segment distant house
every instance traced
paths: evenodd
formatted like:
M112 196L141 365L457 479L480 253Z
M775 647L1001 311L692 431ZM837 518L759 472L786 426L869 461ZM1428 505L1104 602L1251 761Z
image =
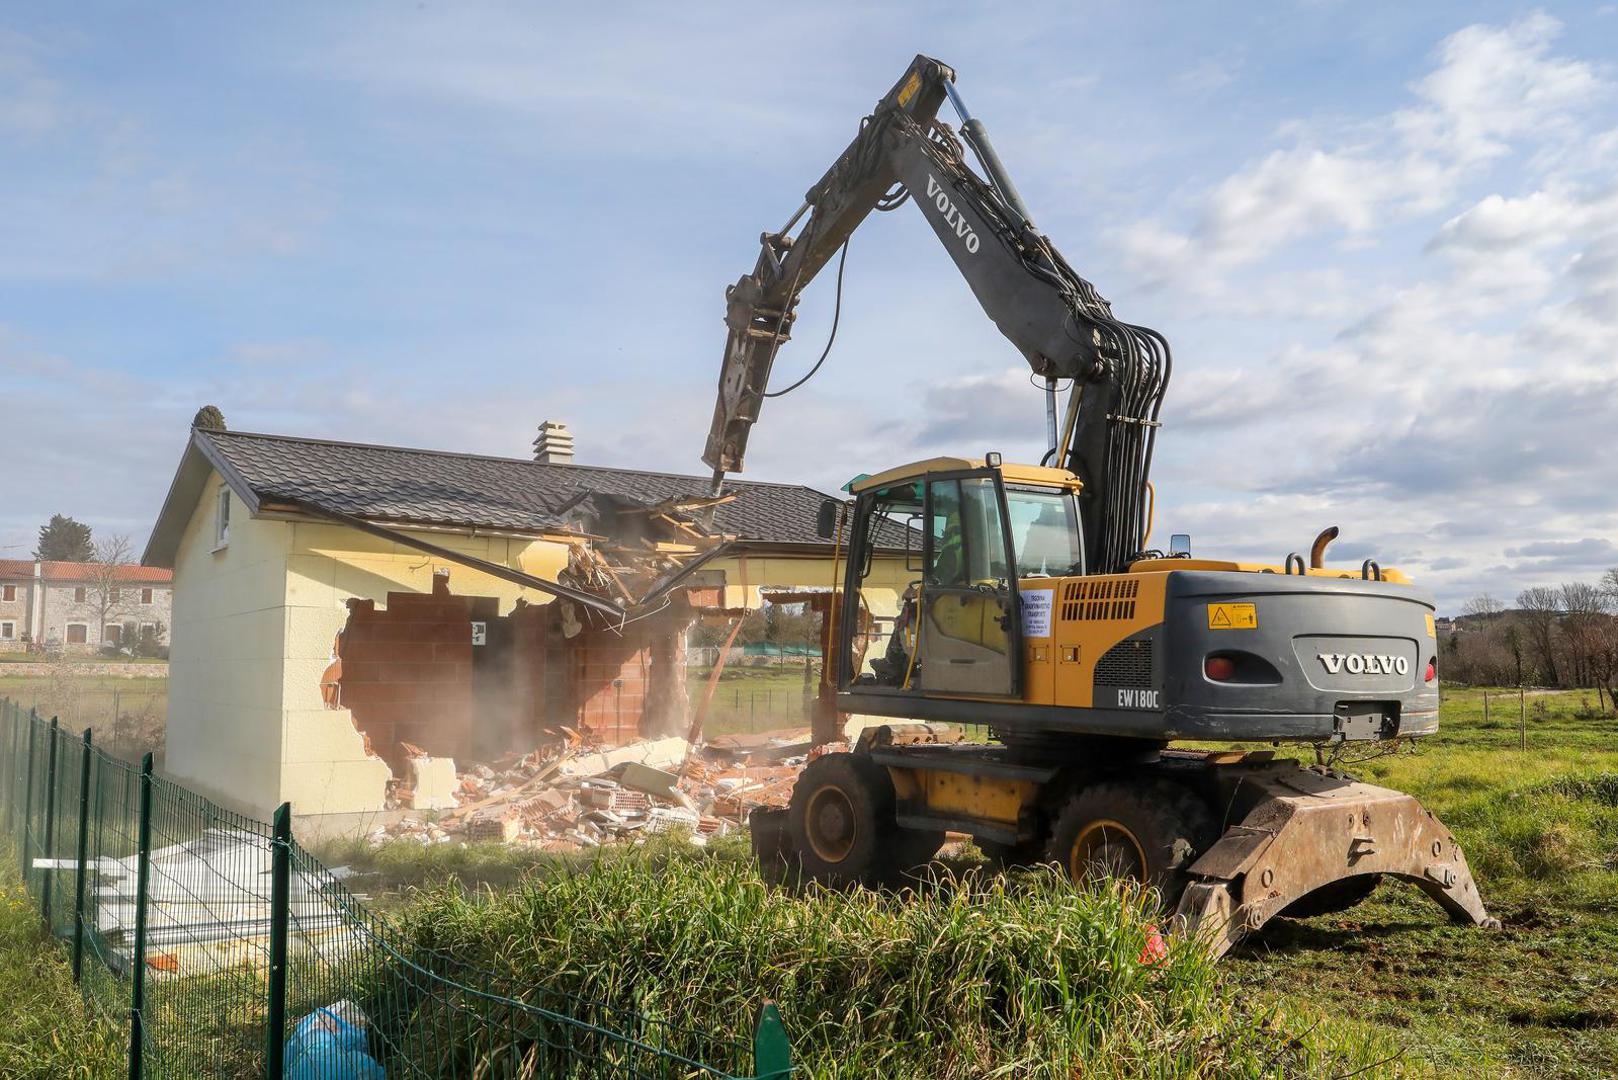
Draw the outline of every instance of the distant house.
M70 654L91 654L106 647L133 646L147 633L157 645L166 645L172 614L172 570L156 567L75 562L0 560L0 651L60 651Z
M409 781L413 754L486 762L534 748L545 728L560 724L611 744L687 731L686 632L697 618L723 626L763 603L764 590L827 590L840 554L822 525L830 496L801 485L730 481L737 498L714 509L714 529L737 540L669 596L667 605L630 621L600 619L499 573L508 569L549 582L575 580L570 560L604 519L647 521L671 501L708 495L709 477L575 465L565 428L545 425L531 460L218 430L193 429L142 561L175 570L175 590L165 774L228 804L261 815L288 800L300 818L367 820L384 807L389 785ZM873 619L892 621L907 580L903 533L895 527L895 541L871 562L865 602Z

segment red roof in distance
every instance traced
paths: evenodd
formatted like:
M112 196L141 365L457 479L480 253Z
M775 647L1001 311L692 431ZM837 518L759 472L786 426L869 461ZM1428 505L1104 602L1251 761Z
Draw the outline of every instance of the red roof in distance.
M102 564L83 562L46 561L41 565L41 575L45 580L55 582L93 582L99 579L98 569ZM172 583L173 571L166 568L144 566L136 564L119 564L112 567L114 580L131 583L168 585ZM32 579L35 575L35 563L31 560L0 559L0 580Z

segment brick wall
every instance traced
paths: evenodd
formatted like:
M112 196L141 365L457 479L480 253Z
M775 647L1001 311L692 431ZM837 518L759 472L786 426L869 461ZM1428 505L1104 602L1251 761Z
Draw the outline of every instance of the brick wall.
M379 613L373 600L350 601L350 618L341 640L341 704L352 711L358 728L367 736L372 751L387 760L397 775L404 776L404 756L397 745L404 740L433 754L464 759L468 756L473 715L471 622L473 618L473 598L453 597L445 591L431 595L388 593L386 610Z
M356 726L400 777L406 773L401 741L462 763L529 751L541 741L541 732L559 725L585 729L594 739L613 745L660 734L685 732L684 631L692 616L689 606L678 602L665 614L631 623L621 631L587 625L570 639L564 635L555 605L519 606L510 617L500 618L494 598L455 596L439 581L432 595L390 592L382 609L372 600L353 600L340 645L339 703L352 711ZM472 645L472 621L488 623L488 644Z
M643 634L620 635L611 631L586 628L570 643L570 670L578 723L587 728L600 740L610 743L628 742L639 738L642 713L646 703L649 662Z

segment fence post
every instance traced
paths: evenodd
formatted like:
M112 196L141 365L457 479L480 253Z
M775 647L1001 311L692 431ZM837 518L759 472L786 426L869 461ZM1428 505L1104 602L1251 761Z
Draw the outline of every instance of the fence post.
M773 1002L766 1001L761 1009L754 1033L754 1076L760 1080L786 1080L793 1071L789 1041L777 1007Z
M1526 716L1525 689L1519 684L1519 749L1526 752Z
M1483 694L1483 718L1486 725L1490 719L1489 695L1486 689Z
M21 862L20 871L25 890L28 880L29 856L28 852L29 844L32 838L31 825L31 804L32 798L37 721L37 715L30 709L28 728L28 751L26 767L25 797L22 807L22 826L19 846Z
M143 1021L145 977L145 953L149 883L153 755L149 752L143 756L140 771L139 813L137 837L137 877L134 938L131 966L131 1016L128 1073L129 1080L141 1080L144 1074L142 1057L144 1042Z
M7 740L5 808L5 828L8 835L12 832L15 822L15 798L17 786L17 759L18 725L16 716L15 703L8 698L0 706L0 711L4 714L7 730Z
M59 724L59 719L53 716L50 727L47 765L45 821L41 857L47 859L52 857L54 821L56 802L57 749ZM51 928L51 903L54 879L49 870L41 875L41 911L47 929Z
M86 862L88 850L89 800L89 787L92 753L92 728L85 727L82 738L79 796L79 808L76 859L73 950L72 955L72 971L75 984L81 982L84 932L84 901L87 873Z
M291 844L292 833L290 803L282 803L274 813L271 846L271 883L266 1051L266 1077L276 1080L283 1077L286 1017L286 974L290 898Z

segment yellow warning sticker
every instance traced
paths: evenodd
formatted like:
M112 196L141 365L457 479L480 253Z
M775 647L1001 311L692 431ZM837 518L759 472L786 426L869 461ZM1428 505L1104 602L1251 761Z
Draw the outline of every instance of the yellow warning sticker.
M1427 636L1436 638L1436 628L1434 615L1428 612L1425 616L1426 630Z
M1257 629L1256 606L1252 603L1216 603L1208 605L1208 627L1213 630Z
M899 92L898 99L900 106L906 106L919 90L921 83L921 77L919 73L912 73L904 86Z

